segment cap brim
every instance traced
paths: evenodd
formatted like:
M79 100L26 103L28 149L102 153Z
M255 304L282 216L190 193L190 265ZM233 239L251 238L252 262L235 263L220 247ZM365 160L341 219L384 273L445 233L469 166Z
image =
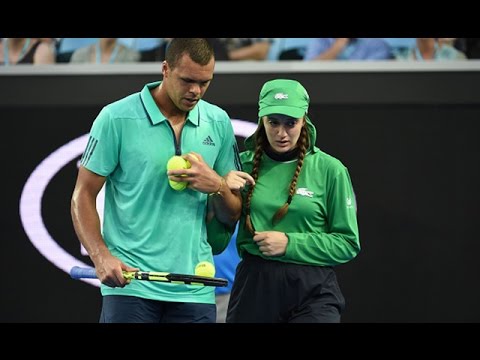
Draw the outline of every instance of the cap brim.
M297 107L281 106L267 106L259 111L259 115L257 116L261 117L272 114L281 114L289 116L296 118L302 118L305 114L305 110L302 109Z

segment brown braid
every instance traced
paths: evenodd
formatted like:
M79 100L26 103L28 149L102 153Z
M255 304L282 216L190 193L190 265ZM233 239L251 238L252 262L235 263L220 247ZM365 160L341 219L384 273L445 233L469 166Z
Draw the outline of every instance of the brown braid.
M301 134L298 140L298 146L300 150L296 169L290 184L288 201L276 212L272 219L272 223L274 224L283 218L288 211L288 207L292 200L296 190L297 180L301 170L307 150L310 145L309 137L305 122L302 128ZM268 145L265 131L262 122L254 135L256 145L252 171L251 175L256 182L258 178L260 165L264 147ZM253 236L254 230L250 214L251 200L255 186L251 186L248 191L246 197L246 214L245 227Z
M297 162L297 166L290 185L289 191L289 195L287 201L276 213L273 217L272 222L274 225L283 218L287 214L289 206L295 194L297 184L297 180L304 162L305 155L309 146L309 138L308 133L305 121L302 129L301 134L298 140L298 146L300 150L299 155Z
M252 171L251 175L256 182L258 178L261 159L263 153L263 149L266 144L267 140L265 130L262 122L254 134L254 136L256 145ZM246 196L246 218L245 225L247 230L253 235L254 233L254 229L251 220L250 212L251 200L255 186L256 185L252 185L249 189Z

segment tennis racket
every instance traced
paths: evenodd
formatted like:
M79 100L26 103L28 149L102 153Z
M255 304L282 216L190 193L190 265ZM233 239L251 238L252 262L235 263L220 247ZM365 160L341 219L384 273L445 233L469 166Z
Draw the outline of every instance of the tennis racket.
M156 281L161 282L202 286L207 286L224 287L228 285L228 280L222 278L218 278L176 273L147 271L123 271L123 275L125 279L130 280ZM70 275L73 279L90 278L97 278L96 272L94 268L87 268L75 266L70 269Z

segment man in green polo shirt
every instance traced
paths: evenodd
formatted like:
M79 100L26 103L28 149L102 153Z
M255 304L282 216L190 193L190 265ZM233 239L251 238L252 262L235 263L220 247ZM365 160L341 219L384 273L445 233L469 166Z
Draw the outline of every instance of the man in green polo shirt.
M241 197L226 186L223 177L231 170L240 168L235 138L229 116L224 110L201 99L212 81L215 61L213 49L205 39L179 39L172 40L162 66L163 81L148 84L139 92L104 107L94 121L87 146L81 160L77 181L72 197L71 213L76 233L90 256L102 285L103 304L100 322L215 322L216 314L214 292L212 287L141 281L128 282L122 275L122 271L142 270L193 274L196 264L202 261L213 262L212 247L207 240L207 198L216 214L211 226L233 225L240 216ZM191 164L191 169L167 171L166 164L173 155L183 155ZM105 183L105 197L103 234L101 234L99 217L96 208L96 197ZM180 192L169 186L169 180L188 182L188 187ZM251 176L244 181L253 182ZM217 252L223 250L221 244Z

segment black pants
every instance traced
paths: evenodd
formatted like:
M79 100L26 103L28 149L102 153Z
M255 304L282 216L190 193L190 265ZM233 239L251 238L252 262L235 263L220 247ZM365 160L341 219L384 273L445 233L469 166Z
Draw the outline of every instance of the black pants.
M265 260L257 256L246 255L237 268L228 308L226 323L340 323L340 315L344 308L345 301L337 282L336 276L332 267L325 267L293 264L270 260Z

